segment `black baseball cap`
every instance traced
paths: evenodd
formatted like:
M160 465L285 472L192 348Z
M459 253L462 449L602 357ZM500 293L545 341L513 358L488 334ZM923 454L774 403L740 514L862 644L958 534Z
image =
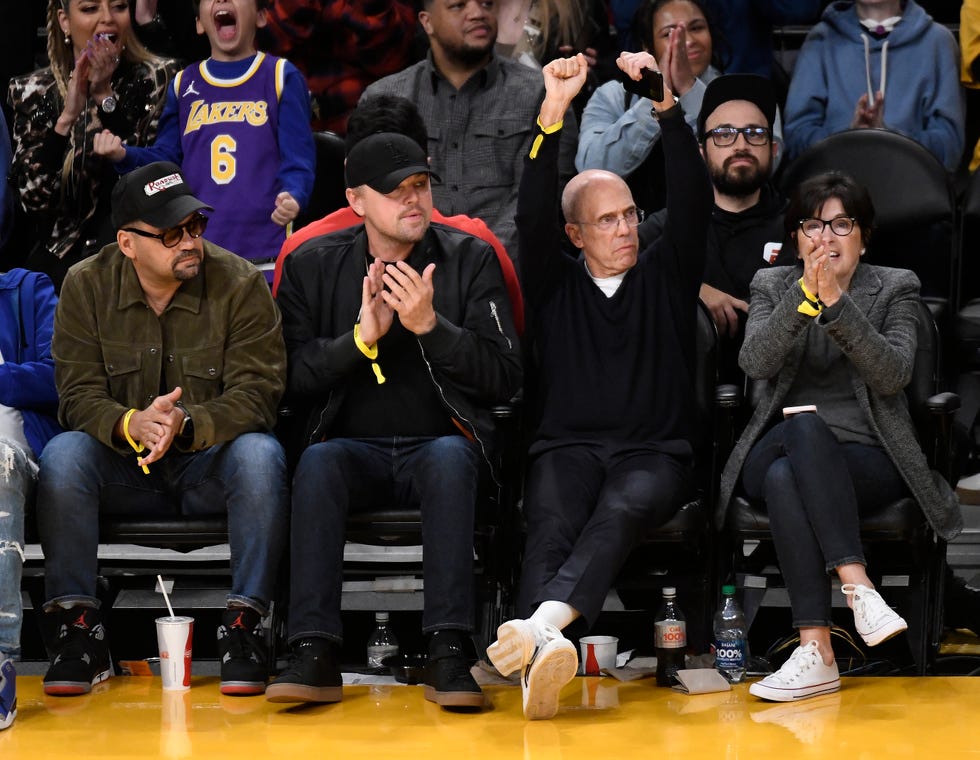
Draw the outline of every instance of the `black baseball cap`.
M768 121L768 129L772 130L775 119L777 105L775 93L771 81L765 77L753 74L727 74L713 79L706 87L697 121L697 135L700 142L704 141L706 120L719 106L730 101L739 100L747 101L758 107Z
M347 155L345 170L347 187L353 188L363 185L367 185L378 192L385 194L392 192L407 177L420 173L428 173L435 181L439 179L430 169L426 152L416 141L403 134L386 132L369 135L357 143Z
M127 224L137 221L141 221L158 228L172 227L196 211L203 210L213 211L212 207L194 197L179 167L171 162L154 162L123 175L113 189L111 199L111 216L114 227L118 229Z

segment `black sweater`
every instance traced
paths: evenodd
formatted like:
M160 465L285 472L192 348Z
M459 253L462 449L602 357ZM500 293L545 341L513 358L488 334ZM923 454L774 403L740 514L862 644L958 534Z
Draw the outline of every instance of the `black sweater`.
M527 158L519 192L517 222L520 239L522 284L534 362L534 381L529 393L540 447L557 440L598 440L643 443L669 453L686 454L691 448L693 413L692 397L697 297L705 262L706 236L712 205L712 189L696 142L678 106L661 116L662 138L665 150L669 221L662 236L641 254L613 297L607 298L592 281L581 260L563 254L560 247L557 159L560 131L544 136L535 159Z

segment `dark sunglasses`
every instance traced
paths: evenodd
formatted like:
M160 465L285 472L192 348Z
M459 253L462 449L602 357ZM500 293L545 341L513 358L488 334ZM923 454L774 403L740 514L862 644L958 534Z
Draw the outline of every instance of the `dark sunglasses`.
M193 215L186 223L165 229L162 233L154 233L135 228L121 228L125 231L133 233L146 238L158 239L165 247L170 248L176 247L183 239L185 230L191 238L197 239L202 236L206 229L209 218L199 213Z

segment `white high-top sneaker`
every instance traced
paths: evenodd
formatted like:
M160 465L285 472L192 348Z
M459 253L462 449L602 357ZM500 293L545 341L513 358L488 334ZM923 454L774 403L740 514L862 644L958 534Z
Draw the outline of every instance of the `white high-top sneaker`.
M573 644L564 637L559 629L553 625L533 623L529 620L516 619L502 624L498 629L498 640L487 649L488 658L504 677L520 669L524 716L529 720L550 719L557 713L561 689L574 678L578 668L578 656Z

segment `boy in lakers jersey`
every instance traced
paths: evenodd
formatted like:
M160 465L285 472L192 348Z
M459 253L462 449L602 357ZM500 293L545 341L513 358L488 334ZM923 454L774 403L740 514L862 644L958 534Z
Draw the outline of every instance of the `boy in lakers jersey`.
M256 30L266 24L265 0L200 0L196 2L198 34L207 34L211 48L210 59L191 65L178 74L168 92L156 142L148 148L128 147L108 131L96 136L95 151L113 161L120 174L161 159L178 163L197 198L216 209L210 216L206 238L270 271L291 223L310 197L315 169L315 151L311 132L308 89L302 74L288 61L255 51Z

